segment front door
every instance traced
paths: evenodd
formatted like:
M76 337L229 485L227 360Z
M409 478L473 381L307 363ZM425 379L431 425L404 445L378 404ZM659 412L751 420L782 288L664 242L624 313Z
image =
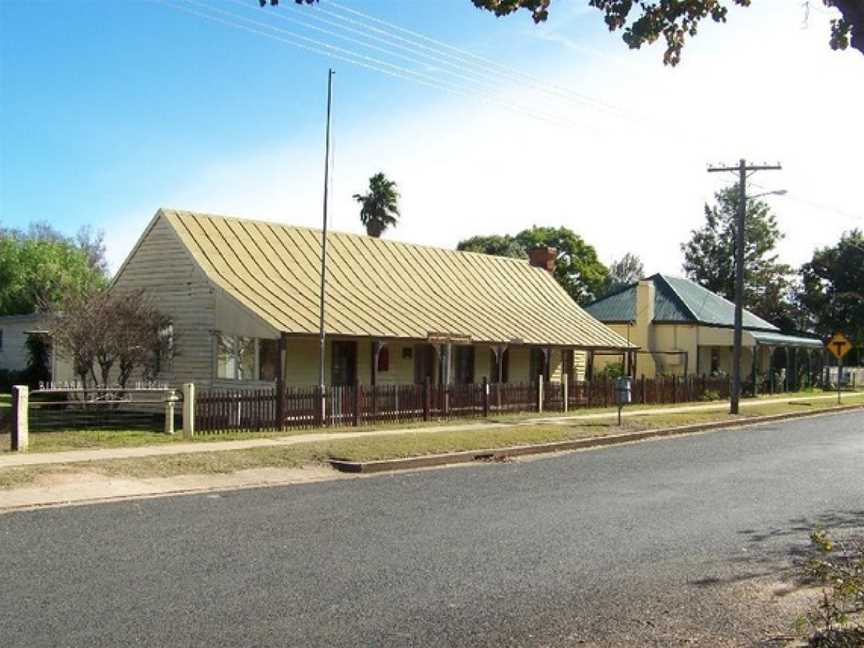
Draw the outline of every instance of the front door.
M357 345L356 341L340 341L332 341L332 361L331 384L334 386L349 386L356 384L357 350Z
M435 349L429 344L416 344L414 350L414 380L415 384L423 384L427 378L433 383L435 374L435 364L436 358Z

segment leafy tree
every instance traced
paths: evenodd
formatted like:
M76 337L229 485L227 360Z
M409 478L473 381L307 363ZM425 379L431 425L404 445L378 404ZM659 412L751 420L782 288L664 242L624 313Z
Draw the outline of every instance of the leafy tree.
M67 236L55 228L50 223L43 221L34 221L28 226L27 230L7 229L0 228L0 236L6 235L21 239L25 239L58 243L66 243L83 251L87 256L89 264L93 270L107 276L108 272L108 265L104 240L104 232L100 230L95 230L89 225L81 226L74 236Z
M783 236L778 227L776 217L765 202L748 198L746 209L745 232L745 279L744 306L763 318L785 330L796 329L796 319L792 300L791 267L778 262L776 247ZM735 291L735 222L739 201L738 185L734 185L715 193L716 205L705 205L705 223L702 228L692 231L690 240L680 245L685 257L683 268L687 277L733 302Z
M695 36L702 21L709 18L718 23L725 22L730 6L748 7L752 0L666 0L656 3L641 2L635 3L629 0L588 0L588 5L603 12L605 22L610 31L623 30L622 39L632 49L638 49L645 44L651 44L662 37L667 45L663 63L674 66L680 62L681 52L688 36ZM864 2L860 0L821 0L826 7L833 7L839 10L841 17L832 20L829 44L832 49L839 50L851 47L864 53ZM475 6L494 12L496 16L505 16L521 9L529 11L536 23L547 20L552 0L472 0Z
M642 261L637 255L631 253L627 253L619 259L612 262L609 268L609 274L607 286L604 292L609 293L639 281L644 275L644 267Z
M514 238L508 235L491 235L489 236L475 236L460 242L457 246L458 250L474 252L498 256L517 258L527 258L527 253L523 245Z
M630 0L588 0L588 5L601 11L609 31L623 30L622 39L632 49L638 49L645 44L651 44L662 37L666 44L663 63L674 66L680 62L682 49L688 36L695 36L702 21L708 18L718 23L725 23L729 8L734 5L748 7L752 0L666 0L656 3L641 2L636 4ZM824 6L836 8L842 16L832 20L829 44L832 49L841 50L851 47L864 53L864 2L860 0L820 0ZM552 0L471 0L476 7L493 12L498 17L505 16L522 9L529 11L536 24L547 20ZM296 4L314 4L319 0L294 0ZM268 0L258 0L261 7L266 6ZM269 0L270 5L278 5L279 0Z
M379 172L371 177L369 181L369 191L365 194L354 194L353 197L361 206L360 218L362 223L365 227L369 236L379 238L388 227L396 227L400 214L398 204L400 196L395 182L386 178L385 174Z
M802 287L799 297L801 304L812 316L814 329L822 336L827 337L838 331L843 331L859 348L864 345L864 235L859 229L843 234L837 245L818 249L814 253L812 259L801 267Z
M555 247L558 251L554 276L559 284L580 304L588 303L603 291L609 272L599 259L595 249L571 230L567 228L539 227L535 226L518 233L514 238L507 235L477 236L461 241L457 246L458 250L476 252L518 258L527 258L527 250L540 246Z
M67 239L54 239L35 234L6 230L0 233L0 315L26 314L35 312L41 303L56 301L66 294L83 292L107 284L107 279L101 269L93 267L89 253Z

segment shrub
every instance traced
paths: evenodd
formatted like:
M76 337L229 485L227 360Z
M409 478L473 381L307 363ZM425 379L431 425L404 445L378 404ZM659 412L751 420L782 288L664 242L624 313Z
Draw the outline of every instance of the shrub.
M848 648L864 646L864 622L860 616L864 609L864 539L855 539L844 542L836 541L824 530L816 530L811 533L811 541L820 556L811 560L803 567L803 576L822 584L823 588L821 597L815 608L806 614L801 622L812 629L813 633L809 641L809 646L831 648Z
M716 401L721 399L720 393L716 390L707 389L703 394L700 399L702 401Z

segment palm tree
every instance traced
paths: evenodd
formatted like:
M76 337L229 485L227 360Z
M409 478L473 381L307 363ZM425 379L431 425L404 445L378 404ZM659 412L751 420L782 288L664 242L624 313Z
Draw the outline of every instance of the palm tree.
M400 215L398 204L400 196L395 182L388 179L384 174L379 172L371 177L369 181L369 192L363 195L354 193L353 198L362 205L360 215L361 222L365 227L369 236L379 238L388 227L395 227Z

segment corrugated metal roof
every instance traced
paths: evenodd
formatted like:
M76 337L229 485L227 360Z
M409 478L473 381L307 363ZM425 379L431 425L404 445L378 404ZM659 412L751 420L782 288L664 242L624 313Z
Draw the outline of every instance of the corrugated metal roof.
M568 346L590 348L626 348L626 340L582 310L557 283L550 274L521 260L407 244L344 233L328 233L327 303L325 329L331 335L426 339L432 333L469 337L476 342L507 342L519 340L527 344ZM174 210L164 209L160 210L211 281L280 332L314 335L318 330L320 230Z
M759 345L773 346L805 347L822 349L824 345L820 339L815 338L787 335L775 332L757 331L748 331Z
M585 310L591 315L602 322L629 322L635 320L636 306L636 283L626 288L617 291L586 306Z
M654 321L671 322L689 322L720 326L734 326L734 304L731 302L688 279L658 274L646 278L655 284L655 306ZM636 320L636 284L634 284L585 307L588 312L601 321L610 322L631 321ZM745 309L743 315L744 328L779 332L778 328Z
M655 275L656 281L666 282L675 292L693 313L697 321L704 323L722 326L734 326L734 304L728 300L687 279L662 275ZM746 328L761 329L773 331L780 331L777 327L745 309L743 313L743 326Z

